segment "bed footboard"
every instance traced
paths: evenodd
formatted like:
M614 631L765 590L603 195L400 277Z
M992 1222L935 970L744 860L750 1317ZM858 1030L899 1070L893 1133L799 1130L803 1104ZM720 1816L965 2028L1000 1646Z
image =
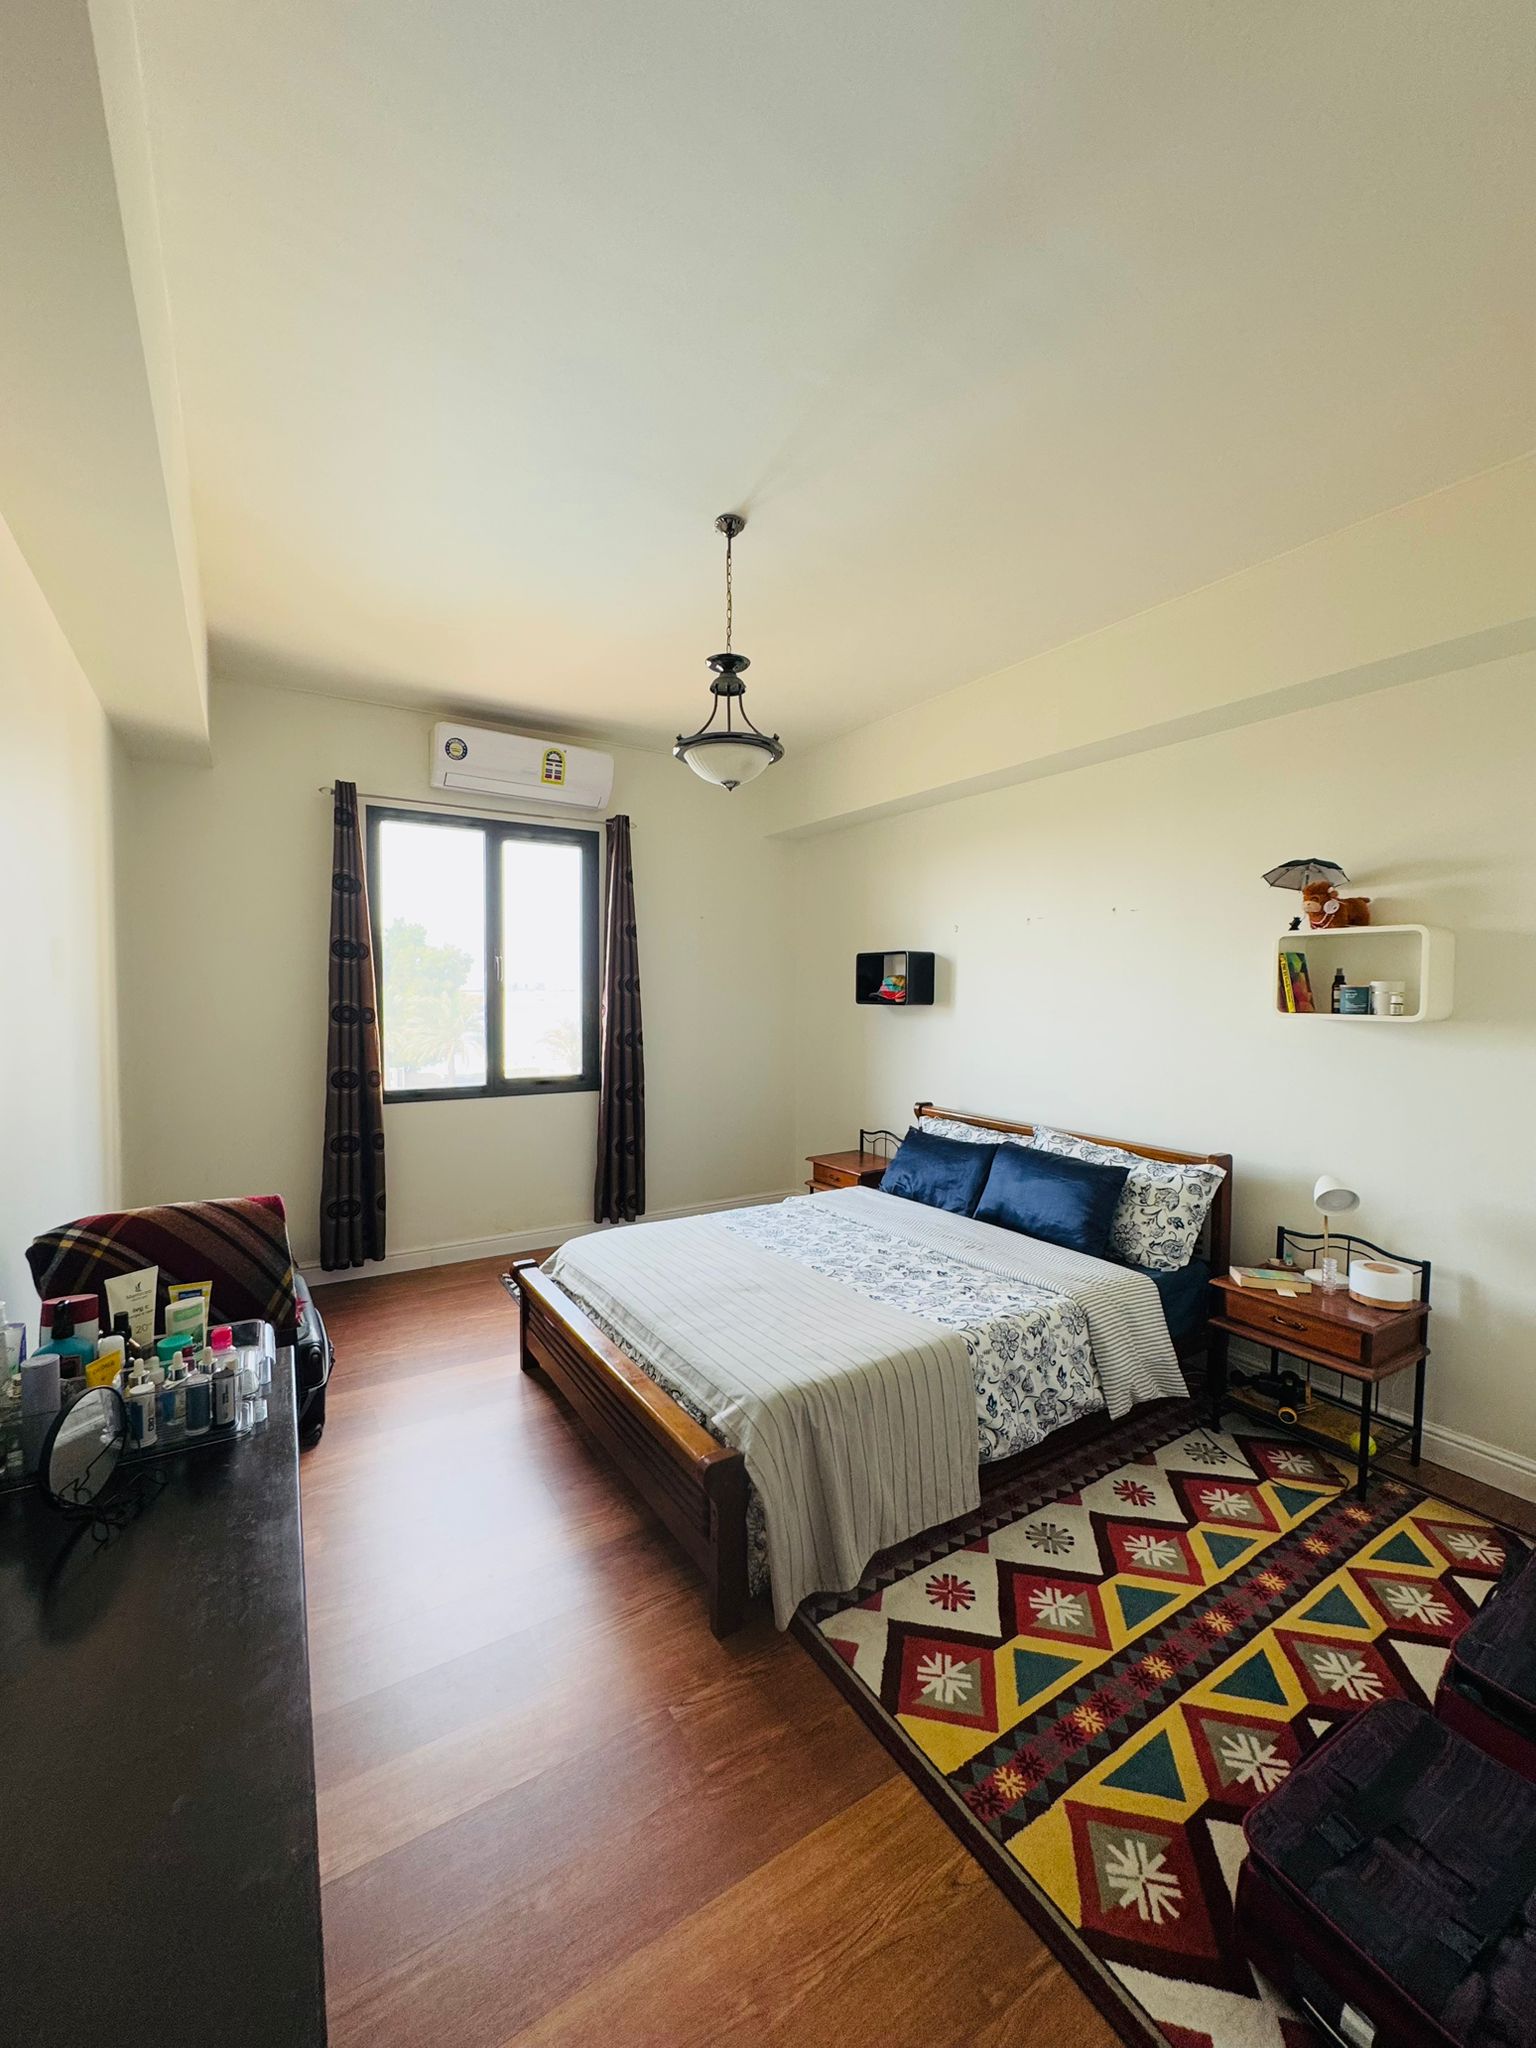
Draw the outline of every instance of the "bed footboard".
M730 1634L744 1621L747 1597L746 1474L741 1453L719 1443L642 1371L531 1258L511 1265L520 1301L522 1369L543 1372L561 1392L587 1429L705 1575L710 1627L718 1638Z

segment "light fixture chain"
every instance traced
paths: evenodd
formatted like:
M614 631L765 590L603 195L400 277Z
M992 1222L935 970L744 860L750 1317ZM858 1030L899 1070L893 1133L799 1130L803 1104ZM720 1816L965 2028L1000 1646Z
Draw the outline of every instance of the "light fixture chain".
M725 648L727 652L732 651L733 594L732 577L732 551L733 535L727 530L726 539L726 572L725 577L726 599L726 623Z

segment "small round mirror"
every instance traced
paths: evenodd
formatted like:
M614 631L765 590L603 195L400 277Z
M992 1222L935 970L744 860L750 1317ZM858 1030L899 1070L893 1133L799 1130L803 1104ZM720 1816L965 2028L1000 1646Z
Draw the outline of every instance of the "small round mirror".
M113 1388L90 1389L57 1417L45 1442L40 1469L41 1484L53 1505L64 1510L86 1511L96 1505L113 1480L127 1443L127 1415L122 1396Z

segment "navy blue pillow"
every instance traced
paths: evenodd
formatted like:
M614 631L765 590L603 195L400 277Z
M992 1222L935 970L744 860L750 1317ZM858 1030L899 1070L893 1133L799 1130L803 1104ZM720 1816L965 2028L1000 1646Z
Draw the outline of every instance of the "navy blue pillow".
M1130 1168L1095 1163L1026 1146L1008 1144L997 1146L983 1193L973 1213L979 1219L1099 1258L1109 1258L1109 1230Z
M958 1214L972 1215L998 1147L955 1140L924 1132L910 1127L879 1184L884 1192Z

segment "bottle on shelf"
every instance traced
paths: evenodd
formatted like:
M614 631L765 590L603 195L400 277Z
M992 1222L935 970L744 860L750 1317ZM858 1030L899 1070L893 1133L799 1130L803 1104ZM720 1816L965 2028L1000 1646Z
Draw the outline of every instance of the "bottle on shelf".
M1331 985L1330 1002L1330 1011L1336 1015L1340 1010L1340 991L1346 984L1346 975L1342 966L1336 969Z
M213 1427L219 1430L237 1427L240 1417L239 1360L229 1325L217 1325L210 1331L209 1354L210 1359L213 1407Z
M157 1388L148 1373L141 1356L126 1385L124 1396L127 1411L130 1446L136 1450L146 1450L156 1447L158 1441L157 1424Z
M186 1437L186 1368L179 1353L166 1363L164 1379L157 1392L157 1434L162 1445L180 1444Z
M87 1390L89 1369L96 1362L95 1342L76 1335L74 1315L70 1305L62 1301L55 1304L49 1339L36 1356L53 1355L59 1360L60 1405L68 1408Z

